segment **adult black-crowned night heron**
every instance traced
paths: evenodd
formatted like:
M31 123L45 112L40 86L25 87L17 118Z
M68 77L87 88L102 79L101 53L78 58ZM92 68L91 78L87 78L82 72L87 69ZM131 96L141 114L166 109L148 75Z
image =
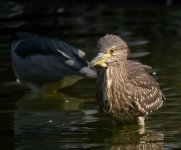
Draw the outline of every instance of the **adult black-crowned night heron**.
M116 120L122 123L132 123L137 122L140 126L145 124L144 120L145 116L161 107L163 102L164 96L159 88L157 82L144 70L150 66L143 65L140 63L129 60L127 58L129 50L127 44L118 36L110 34L107 34L98 41L97 47L99 51L98 56L93 59L90 63L90 67L91 66L99 65L103 67L98 74L97 83L97 95L98 103L102 111L112 116Z
M96 71L88 67L88 62L84 59L85 53L81 50L77 49L66 43L60 40L53 38L42 37L28 33L20 32L15 34L12 38L11 51L13 68L16 76L21 82L28 84L30 88L36 90L40 88L44 85L48 83L57 82L69 76L80 76L94 78L96 77Z

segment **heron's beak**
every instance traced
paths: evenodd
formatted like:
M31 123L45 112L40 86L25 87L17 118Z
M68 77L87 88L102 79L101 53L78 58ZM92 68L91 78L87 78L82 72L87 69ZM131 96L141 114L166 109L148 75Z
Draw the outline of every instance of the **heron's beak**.
M90 62L89 66L92 67L98 65L102 66L103 67L107 67L107 64L105 62L107 59L108 58L111 56L109 53L105 54L104 53L100 53Z

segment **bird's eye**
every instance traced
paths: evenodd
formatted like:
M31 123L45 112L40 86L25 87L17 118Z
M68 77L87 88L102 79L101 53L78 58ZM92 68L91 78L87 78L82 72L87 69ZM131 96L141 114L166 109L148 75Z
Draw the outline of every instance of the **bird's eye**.
M111 48L113 49L110 49L109 53L112 55L114 53L115 49Z

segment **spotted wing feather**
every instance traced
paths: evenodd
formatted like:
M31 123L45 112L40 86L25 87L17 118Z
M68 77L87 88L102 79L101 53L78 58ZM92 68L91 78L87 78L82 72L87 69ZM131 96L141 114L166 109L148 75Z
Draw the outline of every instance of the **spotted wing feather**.
M164 96L159 88L158 84L155 79L146 72L144 68L149 69L149 67L137 62L132 61L128 61L128 67L130 84L132 84L133 89L130 91L132 91L131 96L131 100L134 107L139 110L142 114L146 115L151 112L158 109L160 107L161 107L163 102Z

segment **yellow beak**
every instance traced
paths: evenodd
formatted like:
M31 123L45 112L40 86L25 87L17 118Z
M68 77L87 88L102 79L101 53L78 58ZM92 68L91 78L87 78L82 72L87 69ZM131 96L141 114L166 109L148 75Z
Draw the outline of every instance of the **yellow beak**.
M105 54L104 53L100 53L90 62L89 66L92 67L98 65L102 66L103 67L107 67L107 64L105 62L107 59L108 58L111 56L109 53Z

